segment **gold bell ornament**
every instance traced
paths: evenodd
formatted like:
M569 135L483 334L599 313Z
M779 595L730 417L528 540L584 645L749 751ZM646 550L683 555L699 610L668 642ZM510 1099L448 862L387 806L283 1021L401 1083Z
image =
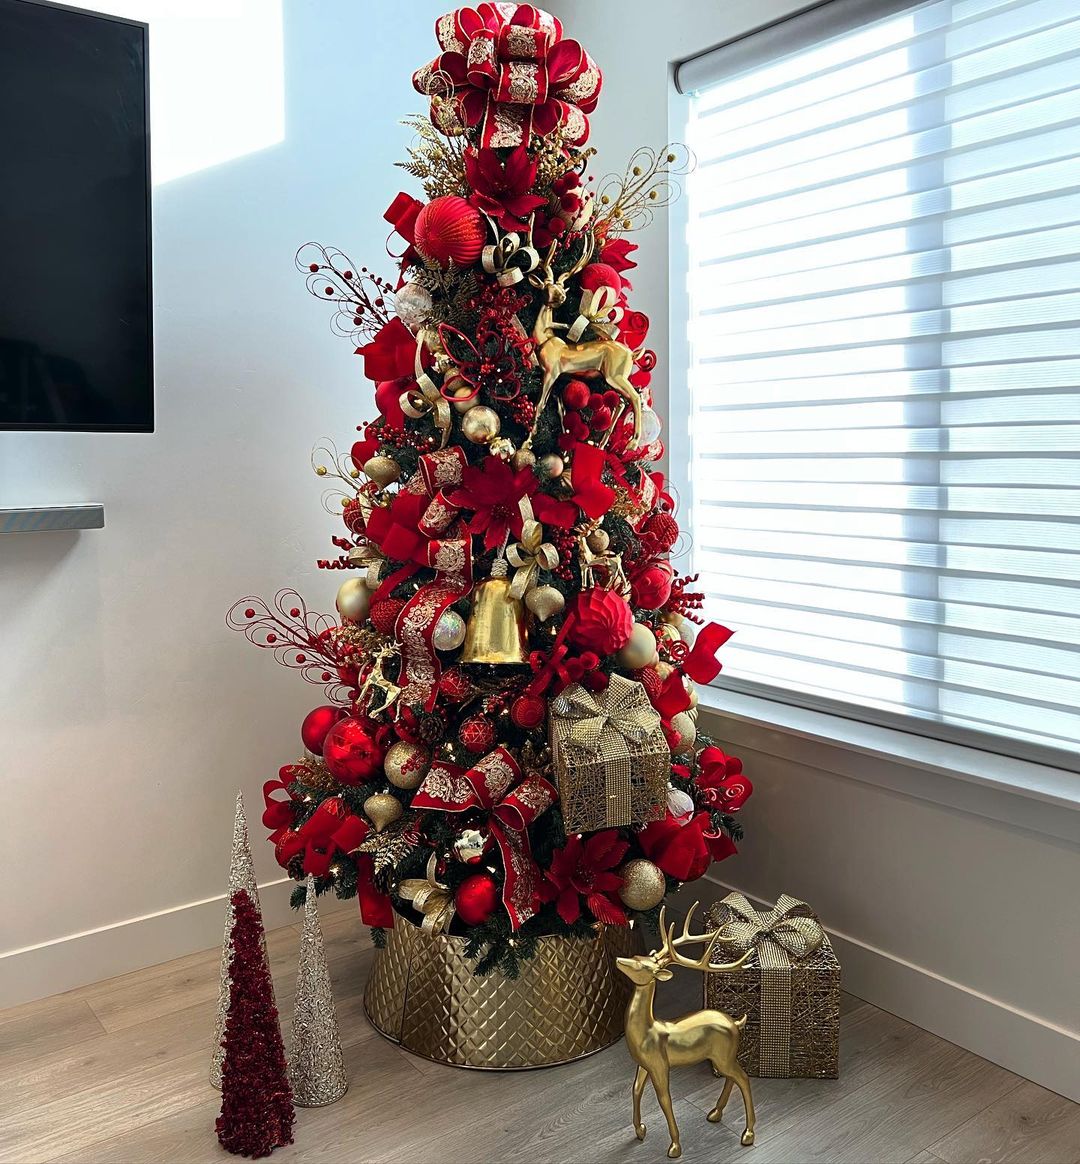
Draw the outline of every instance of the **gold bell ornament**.
M512 594L506 558L498 557L492 565L491 576L477 585L472 595L472 608L467 621L464 645L458 662L504 665L522 665L528 662L526 618L522 600Z

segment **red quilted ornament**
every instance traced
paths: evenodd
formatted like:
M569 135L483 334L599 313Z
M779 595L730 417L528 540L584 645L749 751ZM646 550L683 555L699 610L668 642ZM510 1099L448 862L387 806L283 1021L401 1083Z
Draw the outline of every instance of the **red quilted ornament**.
M496 741L496 734L494 725L484 716L477 715L469 718L463 722L459 730L459 738L462 744L471 752L475 754L484 754L492 749Z
M622 282L619 273L611 266L605 263L598 262L587 265L581 272L579 277L582 290L596 290L602 287L610 287L621 293Z
M603 657L618 651L629 641L634 623L632 612L626 600L614 591L594 586L578 593L569 610L575 620L568 637L572 643L582 650L590 650Z
M444 267L452 262L460 266L470 266L480 257L487 235L484 220L480 212L461 196L449 195L434 199L419 212L414 229L414 244L422 255Z
M477 873L466 878L458 888L455 894L455 906L458 915L466 925L478 925L486 922L498 905L500 900L499 886L494 877L486 873Z
M648 517L642 525L641 532L658 553L666 553L672 549L679 537L679 527L674 517L667 513L657 512Z
M659 610L665 607L671 595L673 570L669 562L657 562L631 574L631 602L635 608L649 610ZM662 517L667 515L657 514Z
M369 616L371 623L379 633L388 636L393 636L397 618L405 604L404 600L390 597L383 599L371 606Z

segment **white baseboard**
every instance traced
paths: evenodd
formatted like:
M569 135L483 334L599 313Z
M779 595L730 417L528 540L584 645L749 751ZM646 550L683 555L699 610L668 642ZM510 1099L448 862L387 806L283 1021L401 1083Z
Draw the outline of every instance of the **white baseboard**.
M1075 1101L1080 1101L1080 1035L975 990L826 926L842 967L843 988L850 993L1020 1075ZM735 890L746 892L706 873L706 878L725 893Z
M0 954L0 1009L46 997L220 945L223 935L226 902L224 894ZM269 929L299 922L301 916L290 908L289 899L294 882L285 877L258 885L265 928ZM355 901L342 901L326 895L319 902L322 911L356 906Z

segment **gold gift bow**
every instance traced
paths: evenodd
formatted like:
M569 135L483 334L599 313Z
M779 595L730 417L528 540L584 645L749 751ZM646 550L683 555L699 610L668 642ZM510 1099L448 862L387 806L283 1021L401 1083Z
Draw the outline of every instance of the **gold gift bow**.
M660 726L660 716L651 705L641 685L631 681L615 682L622 677L613 676L605 694L609 705L602 704L597 695L578 684L567 687L554 701L553 711L570 725L565 735L565 743L579 749L591 756L599 755L601 739L605 729L612 728L630 743L641 743Z
M577 342L590 325L607 339L612 340L616 339L619 333L618 324L624 313L622 307L618 306L618 292L610 286L603 286L593 290L583 291L579 305L579 314L567 332L567 341Z
M413 905L423 916L422 929L434 934L443 933L454 917L455 908L453 896L448 887L438 882L435 877L437 855L433 852L429 858L425 878L412 878L401 881L396 890L399 897Z
M501 236L496 244L484 246L481 257L482 265L486 273L496 275L499 286L511 286L519 282L540 264L539 252L532 246L525 243L517 233L511 232ZM493 229L497 229L492 221Z
M425 345L424 332L418 334L414 362L414 375L418 389L409 389L402 393L398 401L404 413L414 419L418 419L429 413L433 414L436 426L441 435L440 448L444 448L448 441L451 429L451 417L450 404L442 395L439 389L423 369L421 356Z
M818 950L825 940L825 934L816 916L807 904L786 894L781 895L774 909L762 913L755 909L743 894L734 891L719 903L735 916L720 926L720 940L727 947L739 951L756 950L761 977L761 1001L758 1074L763 1077L785 1077L791 1069L791 982L792 958L801 959Z
M522 498L520 504L523 516L522 535L521 540L506 549L507 560L515 569L510 592L513 597L520 599L535 585L540 570L553 570L559 564L559 555L555 546L544 541L544 530L542 524L534 518L532 508L527 498Z

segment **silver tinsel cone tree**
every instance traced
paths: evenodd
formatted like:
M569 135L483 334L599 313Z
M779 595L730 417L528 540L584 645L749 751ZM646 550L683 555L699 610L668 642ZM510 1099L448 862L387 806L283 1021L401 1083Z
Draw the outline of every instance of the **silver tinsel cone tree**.
M309 1107L325 1106L341 1098L348 1087L330 976L327 965L324 941L319 918L314 878L307 879L304 920L300 944L290 1062L290 1075L296 1104Z
M250 849L242 792L237 791L228 888L226 894L226 910L223 942L221 951L219 995L216 1018L210 1078L211 1085L220 1089L222 1081L222 1068L224 1052L222 1043L229 1004L229 970L232 953L230 940L235 919L232 897L239 890L246 891L261 915L261 908Z

